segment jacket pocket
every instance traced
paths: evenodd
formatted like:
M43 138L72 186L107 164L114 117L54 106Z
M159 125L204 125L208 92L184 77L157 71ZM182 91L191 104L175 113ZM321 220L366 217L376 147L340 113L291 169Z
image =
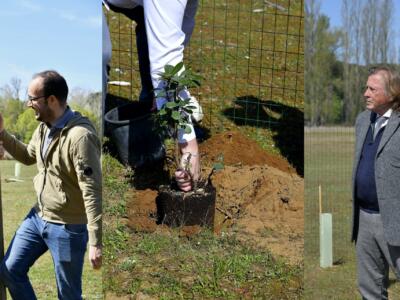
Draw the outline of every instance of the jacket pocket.
M61 179L53 173L49 172L46 177L45 187L43 191L41 196L42 204L46 210L55 211L60 211L64 207L65 207L68 200L65 192L63 188L63 183Z
M42 170L40 170L38 174L33 178L33 184L37 197L38 198L39 198L42 191L44 187L44 171Z

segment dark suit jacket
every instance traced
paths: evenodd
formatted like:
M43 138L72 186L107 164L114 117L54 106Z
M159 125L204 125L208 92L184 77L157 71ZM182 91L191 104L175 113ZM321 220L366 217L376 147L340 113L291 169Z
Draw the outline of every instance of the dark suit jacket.
M400 112L394 110L384 130L375 159L375 176L378 200L383 225L384 235L389 244L395 246L400 246ZM370 111L364 111L358 115L355 127L356 140L352 182L353 192L353 217L352 240L356 241L358 230L359 208L355 200L355 177L359 162L362 149L370 124Z

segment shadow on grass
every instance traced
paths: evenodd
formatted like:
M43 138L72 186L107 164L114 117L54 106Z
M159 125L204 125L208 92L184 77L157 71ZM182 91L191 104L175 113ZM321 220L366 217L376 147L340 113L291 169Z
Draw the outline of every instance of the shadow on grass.
M339 266L342 265L346 263L346 260L344 258L340 258L336 260L333 262L334 267L335 266Z
M268 129L272 131L275 144L279 149L282 154L296 170L299 175L304 176L304 116L302 111L296 108L270 100L265 101L251 95L236 98L234 102L234 107L228 108L223 111L223 114L239 126L250 126L260 128Z

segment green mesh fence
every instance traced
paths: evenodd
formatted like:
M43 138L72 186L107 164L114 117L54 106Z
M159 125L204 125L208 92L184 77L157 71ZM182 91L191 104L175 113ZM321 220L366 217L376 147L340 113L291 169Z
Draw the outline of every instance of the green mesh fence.
M190 92L200 101L206 116L202 124L210 129L211 133L236 128L258 141L264 149L284 156L302 175L303 169L303 108L304 98L303 1L282 0L276 1L204 0L200 2L196 17L196 25L189 46L185 48L184 64L204 77L201 87ZM135 24L121 14L107 12L113 48L110 77L111 81L128 81L131 86L109 86L109 93L132 100L136 100L140 91L140 85L135 40Z

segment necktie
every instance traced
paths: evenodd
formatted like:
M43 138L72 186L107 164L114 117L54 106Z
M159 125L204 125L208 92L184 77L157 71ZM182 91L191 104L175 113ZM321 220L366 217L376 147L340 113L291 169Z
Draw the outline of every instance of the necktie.
M377 118L375 123L375 127L373 133L373 139L377 138L376 137L376 136L380 130L383 126L383 125L387 120L388 118L384 116L381 116Z

